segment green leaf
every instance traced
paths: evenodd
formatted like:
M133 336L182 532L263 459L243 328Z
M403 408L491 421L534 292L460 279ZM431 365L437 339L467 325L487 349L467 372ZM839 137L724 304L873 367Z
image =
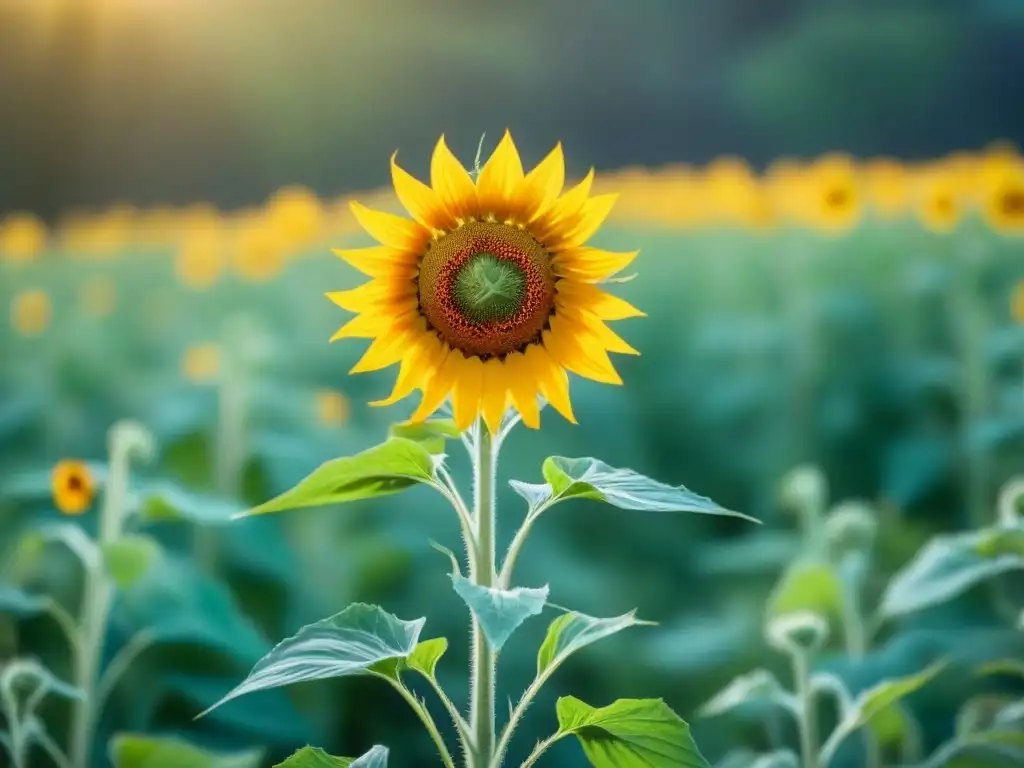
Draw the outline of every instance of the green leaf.
M1012 676L1024 679L1024 661L1016 659L1003 659L990 662L983 665L976 671L979 676Z
M775 676L766 669L758 669L746 674L736 677L723 689L704 705L700 710L701 716L713 716L723 714L743 705L753 702L769 702L792 711L797 711L797 702L794 696L783 688Z
M145 522L175 522L184 521L206 526L224 525L230 522L234 516L244 511L244 507L231 501L208 495L189 491L174 483L165 481L150 485L144 492L140 508L140 515Z
M305 746L283 762L274 766L274 768L386 768L388 759L388 748L378 745L359 758L354 758L335 757L328 754L321 749L313 747Z
M404 423L392 425L389 430L389 438L403 438L420 443L432 454L441 454L445 452L447 439L461 439L461 434L452 419L432 419L421 423Z
M540 614L547 600L549 590L547 586L540 588L524 588L520 587L509 590L479 586L454 572L451 577L455 591L464 601L477 619L492 649L499 652L512 633L529 617Z
M994 730L957 737L938 748L924 764L924 768L1010 768L1024 763L1024 731L1016 730Z
M560 735L574 735L579 739L588 760L594 768L710 768L709 763L701 754L690 733L690 727L660 699L620 699L603 708L594 708L573 696L559 698L556 705Z
M633 626L652 625L653 623L636 618L635 611L611 618L597 618L575 612L566 613L555 619L550 625L545 638L538 652L538 676L544 673L551 674L572 654L589 645Z
M242 514L257 515L278 512L285 510L327 505L395 494L419 483L432 483L434 474L432 454L420 443L404 438L391 438L384 443L352 456L326 462L290 490Z
M788 569L773 591L768 601L766 617L769 621L778 617L805 611L824 617L833 618L841 616L844 593L843 583L838 573L827 563L814 560L797 561Z
M257 691L285 686L296 683L370 673L374 666L392 660L406 660L415 649L425 620L403 621L376 606L356 603L331 617L303 627L293 636L282 641L257 663L244 681L197 717L201 717L210 711L237 697Z
M863 692L857 696L854 703L858 724L863 724L871 721L873 717L886 708L918 690L931 681L947 666L947 661L938 661L916 674L904 677L884 681Z
M428 678L434 678L437 664L448 648L448 641L442 637L420 642L406 660L406 664L409 668L419 672Z
M630 469L614 468L595 458L570 458L555 456L545 460L541 471L546 481L546 494L552 503L574 498L583 498L605 502L622 509L653 512L688 512L739 517L756 522L754 518L721 507L710 499L696 494L681 486L671 486L644 476ZM543 498L545 486L516 483L512 485L521 496L528 491L527 500L534 504Z
M129 734L118 734L112 738L109 747L110 758L115 768L210 768L260 768L265 750L256 749L228 754L204 750L176 738L163 738Z
M108 574L120 588L124 589L132 586L148 573L160 559L163 553L159 543L151 537L143 534L129 534L117 540L104 544L101 548L103 563Z
M32 594L13 586L5 585L0 585L0 614L10 615L16 618L24 618L37 615L44 611L49 603L48 598Z
M894 576L888 585L882 598L880 609L883 614L890 617L909 613L951 600L983 581L1005 572L1024 568L1024 555L1010 547L1015 537L1008 531L985 530L936 536L920 550L913 560Z

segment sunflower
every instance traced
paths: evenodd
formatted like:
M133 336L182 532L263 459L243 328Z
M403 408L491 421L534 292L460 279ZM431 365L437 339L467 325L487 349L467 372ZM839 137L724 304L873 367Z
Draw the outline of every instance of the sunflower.
M10 215L0 223L0 258L5 258L14 262L30 262L47 246L48 234L45 224L35 215L23 212L18 212Z
M862 195L852 160L845 155L835 154L820 158L809 169L804 181L806 198L804 215L809 222L821 230L832 233L837 233L850 230L859 222L862 212Z
M12 299L10 310L11 325L18 334L27 337L39 336L49 326L52 316L52 305L49 295L41 289L30 289L17 294Z
M986 217L992 227L999 232L1018 234L1024 233L1024 164L1008 166L989 178L983 198L983 206Z
M92 503L95 493L95 482L87 465L79 460L63 460L54 467L51 477L51 486L54 503L60 512L67 515L78 515L84 513Z
M1017 323L1024 324L1024 279L1016 284L1011 294L1010 307L1010 313L1013 320Z
M927 173L921 181L919 196L919 216L927 229L938 234L946 234L955 230L959 224L964 211L957 178L950 173L939 170Z
M332 340L349 337L374 339L351 373L375 371L397 363L401 365L391 396L375 405L391 404L420 389L423 397L411 420L424 421L450 396L456 426L465 430L480 414L493 433L509 405L519 412L526 426L539 428L538 394L574 424L567 371L604 383L622 384L607 352L639 354L607 327L606 322L644 314L596 285L632 262L637 253L612 253L583 245L609 214L617 196L613 194L590 196L594 172L563 194L564 159L560 143L527 174L508 131L474 180L448 148L442 135L432 155L430 187L400 169L393 154L390 167L397 196L413 220L351 204L356 219L381 246L334 252L373 279L357 289L326 294L339 307L359 314L336 333Z

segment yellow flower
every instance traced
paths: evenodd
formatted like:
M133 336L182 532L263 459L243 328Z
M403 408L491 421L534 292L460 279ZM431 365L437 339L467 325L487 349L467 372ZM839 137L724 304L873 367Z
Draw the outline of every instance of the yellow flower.
M60 512L66 515L80 515L89 509L95 495L96 485L87 464L77 460L63 460L54 467L51 476L51 487L54 504Z
M23 212L10 214L0 225L0 257L4 257L8 260L18 262L27 262L32 260L46 247L48 236L46 226L39 218L32 214Z
M281 189L268 201L266 213L269 224L275 227L290 248L297 248L308 244L320 235L324 224L324 212L320 201L313 192L303 186L289 186Z
M10 314L12 327L19 334L25 336L36 336L42 333L50 324L52 313L52 307L50 299L47 293L39 289L32 289L16 294L12 300Z
M205 343L191 346L186 349L181 362L181 373L189 381L196 384L206 384L216 380L220 372L221 364L221 357L220 350L215 344Z
M1011 296L1011 315L1014 321L1018 323L1024 324L1024 279L1016 284Z
M1024 234L1024 163L1007 166L987 178L982 203L984 214L991 226L999 232L1018 234Z
M342 393L336 390L324 389L315 393L315 411L318 422L325 426L338 426L347 421L350 410L350 404L348 398Z
M862 211L861 193L852 161L844 155L830 155L820 159L809 169L804 181L804 215L809 224L825 231L836 233L849 230L859 222Z
M957 179L953 174L939 170L935 170L925 173L920 181L918 213L925 227L935 233L944 234L954 231L961 220L963 209Z
M220 279L224 269L226 241L219 228L211 227L202 227L187 231L176 258L175 269L178 279L183 285L196 290L202 290L210 287Z
M93 278L83 286L81 293L81 301L83 312L96 317L103 317L113 313L116 303L116 289L114 283L108 278Z
M233 254L233 261L235 269L242 278L251 282L265 282L276 276L283 267L287 245L281 233L262 216L257 216L243 221L237 234Z
M396 194L413 220L352 204L357 221L382 245L335 252L373 280L355 289L327 294L339 307L358 314L333 336L374 339L352 373L372 371L401 363L394 391L377 405L391 404L419 389L424 393L412 421L424 421L451 395L456 426L465 430L480 414L493 432L509 404L519 411L526 426L539 428L538 394L572 422L567 371L604 383L622 384L607 352L638 354L606 325L606 321L644 315L625 301L603 291L598 284L633 261L637 253L613 253L584 246L610 212L616 195L590 196L594 170L564 194L564 158L560 144L535 168L526 174L508 131L474 181L440 138L432 155L430 187L390 162Z
M893 219L906 211L910 201L911 184L909 175L905 167L897 161L889 158L878 158L867 163L864 169L864 177L868 199L874 211L883 219Z

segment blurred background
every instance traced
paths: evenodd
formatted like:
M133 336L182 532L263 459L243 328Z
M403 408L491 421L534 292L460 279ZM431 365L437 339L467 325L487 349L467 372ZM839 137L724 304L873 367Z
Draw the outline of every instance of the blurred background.
M788 685L786 662L762 640L772 591L808 546L787 482L798 465L827 477L828 503L864 501L876 528L863 589L869 615L888 581L934 535L992 525L997 495L1024 459L1024 167L1024 4L1017 0L570 0L503 3L456 0L0 0L0 620L0 659L38 658L63 681L75 675L51 616L33 596L47 594L75 614L83 573L65 549L37 546L40 526L69 522L67 502L52 496L51 469L63 459L83 460L83 478L102 485L110 425L129 417L152 433L157 455L132 475L160 561L123 588L111 612L107 662L142 629L155 637L125 672L96 727L92 765L107 766L107 740L119 731L180 737L205 750L265 750L252 766L271 766L306 742L351 756L378 742L391 746L394 766L435 766L432 746L408 707L377 680L326 681L242 698L193 723L280 639L354 601L375 602L404 619L429 616L424 635L452 641L438 678L459 704L465 702L466 612L428 538L457 548L457 521L429 491L224 525L227 515L285 490L323 461L377 444L412 406L366 407L389 392L393 371L348 377L362 345L326 343L346 317L321 296L362 282L329 248L370 243L348 214L348 200L399 211L388 185L390 154L423 179L439 134L468 166L484 133L486 154L507 126L529 167L562 140L571 178L597 167L599 187L623 195L597 246L640 251L636 279L613 289L650 315L616 328L643 356L618 361L624 388L572 380L577 427L546 411L542 432L516 431L502 454L502 477L538 482L544 456L593 456L699 492L764 521L646 515L579 501L543 519L522 555L521 585L551 584L551 601L600 617L630 611L660 623L586 649L557 674L512 745L517 760L555 727L554 699L572 693L599 707L618 697L662 697L687 720L712 763L741 746L759 752L794 742L790 727L757 710L703 718L697 709L737 674L767 666ZM851 647L838 630L819 662L856 692L884 678L914 673L941 654L1022 655L1024 639L985 589L877 626L865 647ZM906 704L922 756L952 735L972 681L960 678ZM547 621L532 619L502 653L499 701L515 697L532 677ZM66 743L72 704L50 695L38 711L58 746ZM502 544L522 514L520 498L502 489ZM552 749L546 765L586 766L576 743ZM84 504L72 522L94 533L99 502ZM910 740L906 726L884 745L894 765ZM865 765L855 743L835 764ZM456 477L466 479L467 464L452 446ZM51 765L37 748L28 765Z

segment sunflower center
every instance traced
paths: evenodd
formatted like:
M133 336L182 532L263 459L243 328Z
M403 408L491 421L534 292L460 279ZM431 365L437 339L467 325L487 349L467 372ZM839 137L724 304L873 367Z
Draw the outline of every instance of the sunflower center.
M420 312L443 341L467 355L487 359L521 350L538 339L554 310L555 278L550 255L527 231L506 224L476 221L467 223L430 244L421 261L418 280Z
M527 277L516 264L488 252L483 252L473 256L454 275L454 298L460 310L469 318L479 323L507 320L515 315L527 291Z
M1013 189L1005 192L1001 199L1003 211L1007 216L1024 216L1024 189Z

